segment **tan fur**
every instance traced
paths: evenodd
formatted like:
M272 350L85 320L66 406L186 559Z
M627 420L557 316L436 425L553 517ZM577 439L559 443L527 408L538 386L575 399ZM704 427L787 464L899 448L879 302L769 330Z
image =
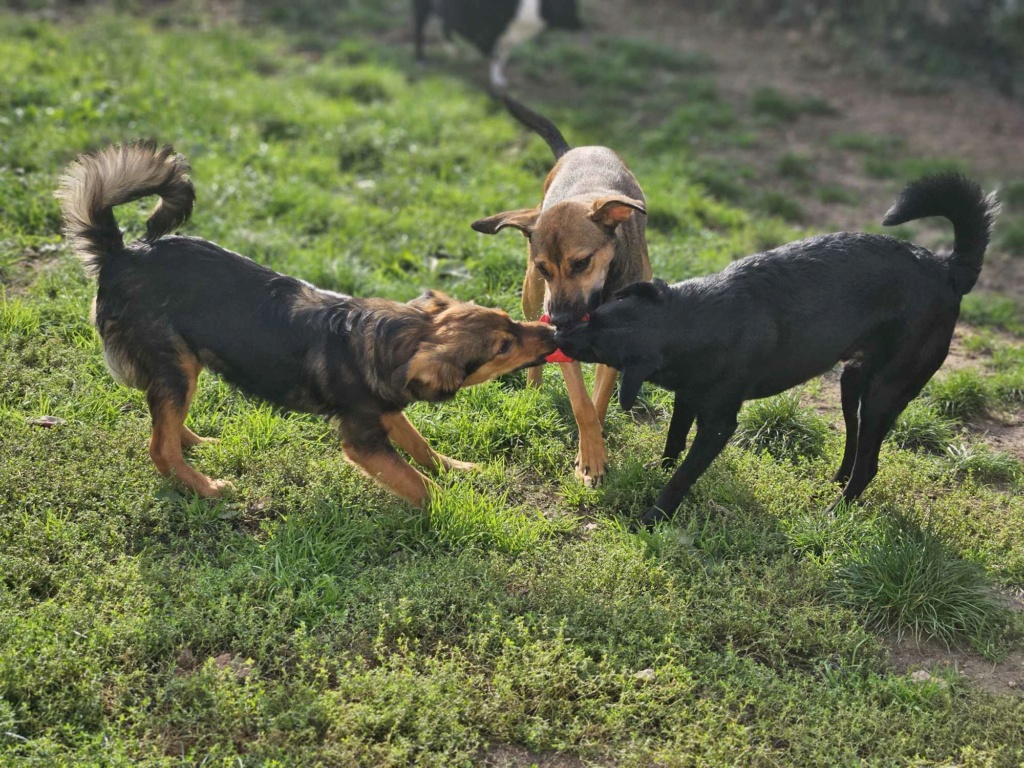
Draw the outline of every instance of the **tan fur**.
M413 505L422 507L428 502L432 491L436 489L436 485L417 471L402 458L393 452L372 452L362 451L345 443L343 450L345 458L382 486L395 493Z
M523 287L523 311L526 319L538 318L543 310L570 312L578 322L595 299L637 280L652 279L645 237L645 212L642 190L618 154L605 147L581 147L562 154L544 181L542 204L536 208L510 210L474 222L473 229L491 235L505 228L518 228L529 240L527 269ZM576 459L576 476L588 485L597 485L603 478L606 460L602 426L615 383L615 371L599 371L593 400L588 396L579 363L560 365L580 433L580 450ZM540 372L530 372L528 382L538 386L542 380ZM617 267L611 284L612 265Z
M514 324L506 312L451 300L435 293L422 307L427 311L435 313L433 333L419 347L408 364L408 382L440 392L452 392L463 387L476 385L535 362L547 354L551 346L549 326L539 323ZM465 370L474 360L483 362L467 376Z
M468 470L476 468L475 464L455 460L434 451L403 413L385 414L382 419L387 429L390 440L407 453L419 464L432 472L444 469L449 470L453 469Z
M204 441L183 425L193 396L201 366L197 360L189 355L182 355L180 363L182 371L187 374L189 383L185 403L180 406L176 405L169 393L163 392L157 384L146 391L153 422L149 451L155 466L163 476L173 478L205 499L217 497L233 489L233 485L226 481L212 479L198 472L185 461L182 452L183 446L195 444L190 440Z

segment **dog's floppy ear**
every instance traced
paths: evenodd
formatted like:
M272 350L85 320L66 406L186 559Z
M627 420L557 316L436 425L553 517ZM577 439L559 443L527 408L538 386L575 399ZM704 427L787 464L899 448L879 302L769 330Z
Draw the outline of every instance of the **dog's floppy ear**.
M512 227L521 231L525 236L529 237L540 214L539 209L531 208L504 212L473 222L472 227L475 231L493 235L507 227Z
M605 227L613 229L629 219L636 210L646 215L646 208L642 202L625 196L600 197L593 203L591 216L592 220Z
M443 345L431 344L422 344L410 360L406 372L406 386L417 400L438 401L452 398L461 387L467 373L451 360L453 356Z
M660 367L658 363L651 361L640 361L633 363L627 362L621 372L621 379L619 395L620 408L625 411L632 410L644 381Z
M436 316L451 306L453 301L450 297L441 292L433 290L428 290L420 296L407 303L411 306L426 312L432 316Z

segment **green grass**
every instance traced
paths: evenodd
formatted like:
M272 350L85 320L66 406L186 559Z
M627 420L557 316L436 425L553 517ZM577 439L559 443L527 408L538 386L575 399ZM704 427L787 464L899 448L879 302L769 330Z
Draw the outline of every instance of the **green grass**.
M942 539L933 532L898 517L894 517L884 527L878 540L855 548L838 568L831 590L843 603L863 612L867 620L886 631L898 633L909 632L916 640L936 638L949 645L968 639L983 651L992 650L999 633L1006 625L1009 614L996 600L983 569L950 553Z
M819 457L823 454L829 430L827 424L812 412L800 406L798 392L792 391L773 397L753 401L747 404L741 412L735 440L742 446L752 451L766 451L774 457L805 458Z
M899 448L944 454L951 445L955 437L955 422L945 417L933 403L922 399L914 399L899 416L889 434L888 439Z
M838 114L837 110L826 100L818 96L810 96L798 98L788 96L771 87L761 87L754 92L751 98L751 109L754 114L769 122L787 123L792 122L804 115L823 116L834 116Z
M990 399L985 382L974 369L962 369L933 378L925 388L925 397L941 415L959 423L983 414L989 404Z
M438 451L482 464L480 471L441 476L442 496L425 512L412 510L345 465L332 429L312 417L277 412L203 375L188 424L221 442L192 450L188 458L204 472L236 482L238 496L216 503L193 498L158 476L147 455L148 415L143 397L112 382L88 314L94 288L62 241L53 190L63 166L82 151L142 135L173 143L192 161L199 200L186 231L328 288L404 300L431 286L517 314L524 253L522 238L477 236L468 224L483 214L536 203L551 154L439 55L414 78L409 51L377 42L373 30L405 27L406 3L348 3L330 12L303 1L265 4L261 25L212 24L198 5L162 8L148 19L83 10L75 21L0 15L0 434L0 763L14 765L475 765L512 744L538 762L553 751L602 765L764 765L1019 764L1021 701L984 692L955 677L948 688L925 689L892 672L870 611L833 590L839 572L885 538L894 509L930 533L921 567L940 576L921 594L956 597L956 608L928 624L916 612L885 613L898 630L944 633L995 654L1016 647L1011 629L979 630L990 604L966 583L1024 587L1024 495L969 436L970 462L940 453L943 422L929 406L883 450L880 472L859 506L822 513L838 490L829 482L842 450L842 434L788 395L747 405L740 434L697 484L675 521L654 532L630 533L627 518L651 503L668 477L657 468L672 397L652 387L643 393L649 419L612 411L606 426L612 468L604 488L585 490L571 476L577 436L565 390L553 369L537 391L519 374L460 394L450 403L411 407L409 416ZM786 222L762 212L750 169L694 154L689 136L737 147L748 130L707 79L707 60L608 36L589 49L554 35L533 47L544 80L558 67L579 84L538 103L576 144L607 143L621 152L643 183L651 204L650 251L655 273L671 281L705 273L798 235ZM1010 344L997 343L978 379L985 404L1018 404L1024 363ZM970 294L964 312L975 322L1014 330L1021 317L1013 301ZM930 388L931 403L960 403L972 384ZM124 206L117 215L130 234L141 230L145 207ZM46 414L64 422L48 429L33 422Z

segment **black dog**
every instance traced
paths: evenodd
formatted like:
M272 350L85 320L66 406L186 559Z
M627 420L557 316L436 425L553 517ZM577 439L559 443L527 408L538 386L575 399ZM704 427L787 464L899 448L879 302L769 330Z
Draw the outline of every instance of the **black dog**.
M815 237L742 259L721 272L669 286L660 281L631 284L591 314L590 322L559 330L555 340L565 353L581 361L605 363L623 371L619 403L630 410L645 379L675 393L674 410L662 459L669 467L683 451L692 422L697 421L696 439L684 461L642 519L648 525L673 515L686 492L718 455L734 432L743 401L774 395L821 374L842 360L841 395L847 435L843 459L833 481L846 484L836 504L857 498L877 473L880 446L895 419L945 361L962 298L976 283L998 207L994 194L986 197L978 185L956 174L930 176L907 186L885 217L884 225L893 225L928 216L943 216L953 223L956 243L952 254L943 258L913 244L885 235L839 233Z
M441 18L444 36L450 39L453 33L469 41L485 56L491 59L491 83L495 88L504 89L507 84L504 71L513 47L534 37L547 27L566 30L577 30L582 27L578 15L577 0L413 0L414 28L417 61L424 62L424 28L431 14L435 13Z

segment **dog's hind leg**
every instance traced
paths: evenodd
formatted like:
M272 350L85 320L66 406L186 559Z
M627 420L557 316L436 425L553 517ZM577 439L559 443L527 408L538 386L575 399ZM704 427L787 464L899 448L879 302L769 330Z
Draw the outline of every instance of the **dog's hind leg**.
M618 370L602 364L597 366L592 400L596 409L598 421L603 425L605 421L610 400L613 394L618 374Z
M382 419L389 436L390 440L411 456L417 463L431 471L437 471L441 469L471 470L477 468L475 464L452 459L437 452L432 448L403 413L399 412L384 415Z
M356 419L341 419L341 430L343 441L343 452L346 459L379 484L414 505L422 507L426 504L435 485L400 456L390 443L387 427L379 417L365 417Z
M674 515L683 498L688 491L721 452L737 428L737 409L710 415L698 414L697 419L697 432L689 453L656 499L654 506L647 510L641 518L642 524L649 527Z
M849 362L843 369L840 380L842 409L846 428L846 438L843 458L839 467L833 478L832 482L845 485L848 481L852 472L856 456L859 430L859 413L864 381L864 374L860 362Z
M181 442L182 448L187 448L202 444L215 443L219 441L215 438L208 438L199 436L186 426L182 425ZM196 390L196 379L192 379L190 383L185 405L186 412L189 410ZM198 378L198 372L195 377ZM200 366L199 371L202 371Z
M424 38L424 30L432 10L432 0L413 0L414 31L415 49L415 56L417 64L423 64L425 61Z
M685 448L687 438L695 417L695 412L687 404L683 402L678 392L675 396L672 416L664 450L661 461L661 466L667 469L674 465L680 455Z
M536 272L532 266L528 265L522 291L522 307L524 318L528 321L538 321L543 314L545 290L545 284L543 280ZM527 382L529 386L540 387L543 377L543 366L535 366L528 369L527 374Z
M162 475L173 478L202 497L207 498L217 497L234 488L231 483L221 480L213 480L197 471L184 461L181 448L186 439L184 423L201 366L191 355L181 355L175 363L164 365L158 374L153 376L146 395L153 422L149 451L154 464Z
M922 342L917 339L900 345L901 355L873 374L865 385L860 404L856 454L850 477L839 498L830 506L829 512L842 501L850 502L859 497L877 473L879 454L883 440L898 416L941 366L947 354L952 327L947 332L931 330L929 334L932 338Z

